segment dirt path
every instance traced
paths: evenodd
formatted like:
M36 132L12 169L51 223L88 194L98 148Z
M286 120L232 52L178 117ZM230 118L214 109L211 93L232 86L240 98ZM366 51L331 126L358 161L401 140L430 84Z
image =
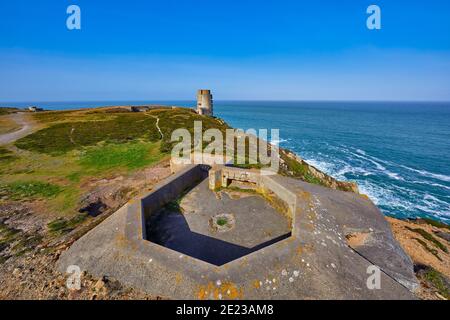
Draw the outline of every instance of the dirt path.
M156 119L157 120L156 123L156 127L160 134L161 138L161 141L164 137L164 136L159 126L159 121L160 121L159 117L152 115L148 115Z
M20 112L16 113L6 116L15 122L22 127L18 130L6 134L0 135L0 145L5 145L13 142L33 132L37 127L36 123L31 120L31 115L24 113Z

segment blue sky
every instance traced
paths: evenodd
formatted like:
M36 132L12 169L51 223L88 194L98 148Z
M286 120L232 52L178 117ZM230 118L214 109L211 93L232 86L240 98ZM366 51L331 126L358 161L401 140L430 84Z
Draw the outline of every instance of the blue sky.
M4 0L0 2L0 101L130 100L172 100L193 99L197 88L205 87L213 89L216 99L363 100L450 100L450 0L390 0L290 1L259 0L186 0L142 1L70 0L10 1ZM380 5L382 12L382 30L372 32L366 28L366 9L371 4ZM81 7L82 30L70 31L66 28L66 9L72 3Z

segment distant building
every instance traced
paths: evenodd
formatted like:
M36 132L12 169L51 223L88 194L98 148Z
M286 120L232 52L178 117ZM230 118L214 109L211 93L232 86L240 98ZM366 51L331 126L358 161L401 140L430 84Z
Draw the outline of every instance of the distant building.
M43 111L43 109L35 106L30 106L29 105L28 110L32 112L36 112Z
M150 110L150 107L148 106L131 106L129 107L130 111L135 112L144 112Z
M197 97L197 113L201 115L213 116L213 97L210 90L206 90L202 89L198 90Z

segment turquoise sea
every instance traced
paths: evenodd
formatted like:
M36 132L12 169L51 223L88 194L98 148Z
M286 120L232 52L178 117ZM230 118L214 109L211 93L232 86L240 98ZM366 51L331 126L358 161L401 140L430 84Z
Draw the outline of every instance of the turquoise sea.
M311 102L244 101L215 101L214 109L216 115L222 118L235 128L280 129L280 146L290 149L318 168L338 179L356 181L362 193L367 194L385 214L400 217L429 217L450 223L450 103L404 102ZM117 101L109 102L33 103L48 109L64 109L110 105L118 105L156 103L189 106L195 106L194 101L148 101L142 102ZM7 105L25 106L31 103Z

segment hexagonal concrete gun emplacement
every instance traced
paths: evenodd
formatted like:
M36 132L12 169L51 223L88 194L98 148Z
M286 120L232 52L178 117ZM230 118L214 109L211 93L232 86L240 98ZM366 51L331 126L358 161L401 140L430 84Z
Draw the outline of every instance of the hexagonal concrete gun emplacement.
M277 175L265 176L253 171L227 167L214 167L209 175L209 182L213 188L227 184L234 179L252 182L264 190L269 190L287 204L292 220L292 233L290 237L222 265L214 265L147 240L145 221L156 212L177 198L187 190L208 178L207 166L190 164L156 186L150 193L139 196L111 216L72 245L69 250L62 254L58 263L59 270L65 272L69 266L76 265L97 277L105 275L116 279L126 285L138 288L150 294L178 299L410 299L415 298L409 290L417 285L411 261L396 242L384 217L371 201L355 193L338 191ZM374 264L379 268L380 288L368 286L369 276L368 271ZM355 232L366 233L365 241L351 248L347 242L346 236Z
M219 188L227 188L233 180L234 181L243 182L253 184L255 188L265 193L272 193L286 204L289 209L287 213L292 221L294 225L297 198L296 194L270 177L275 175L262 174L260 170L246 170L228 166L214 165L209 172L209 188L212 190L216 190Z

